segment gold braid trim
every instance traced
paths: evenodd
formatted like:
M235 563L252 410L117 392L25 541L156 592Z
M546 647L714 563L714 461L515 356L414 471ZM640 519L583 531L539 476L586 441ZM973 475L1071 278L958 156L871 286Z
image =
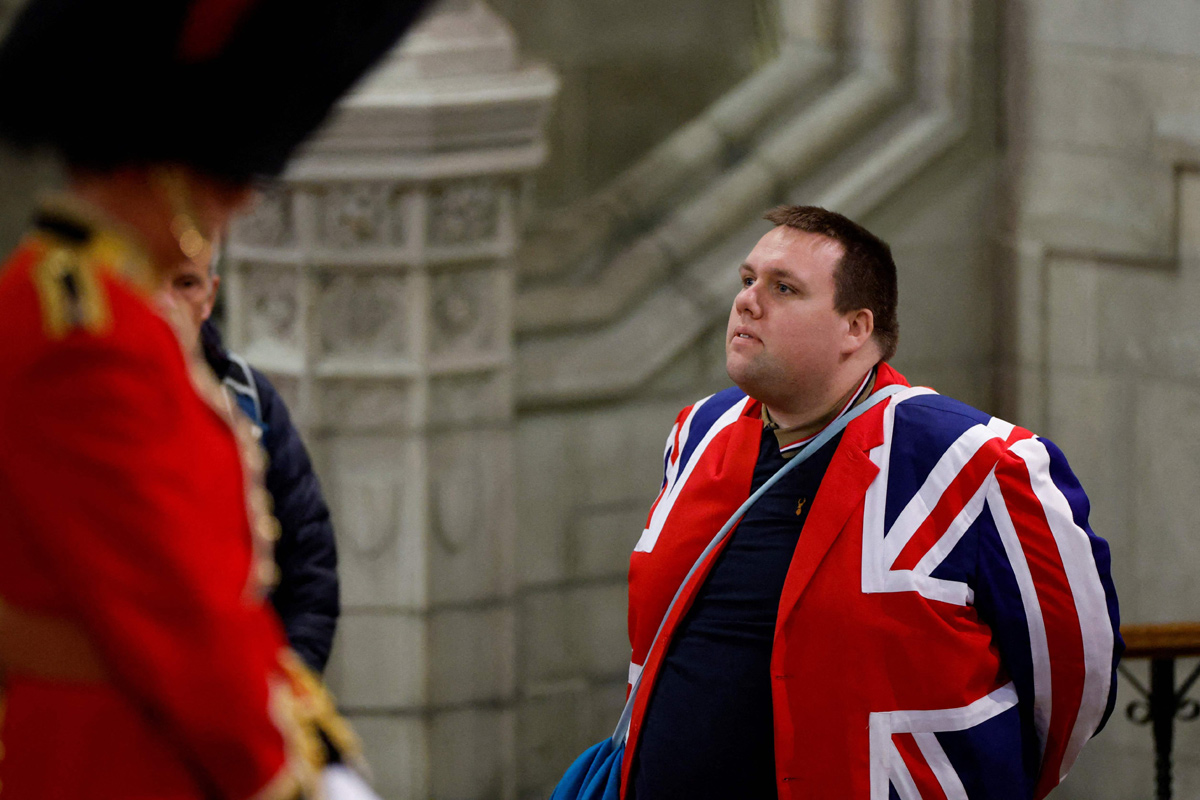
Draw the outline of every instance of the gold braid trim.
M347 722L337 711L332 695L320 680L291 649L282 651L280 658L281 665L297 687L303 699L304 723L324 734L346 764L366 775L367 771L360 740Z
M303 723L299 701L289 681L275 678L270 685L270 705L271 715L284 740L286 764L280 774L258 795L269 799L303 797L312 800L324 800L319 774L324 765L323 746L314 730Z
M348 724L337 712L332 696L312 671L289 648L279 652L279 663L282 674L271 683L271 710L273 718L284 739L287 758L287 773L304 798L311 800L323 800L323 787L319 777L331 758L325 741L333 746L344 763L366 775L366 766L362 756L360 742ZM282 794L265 796L271 800L280 797L293 797L281 789Z
M273 514L273 501L265 486L267 456L262 442L255 436L252 424L246 416L234 407L231 399L210 369L197 355L185 353L193 386L197 393L228 426L236 439L242 466L246 512L251 534L252 562L245 589L245 597L253 602L264 602L268 594L279 582L279 571L274 559L274 549L281 532L280 524Z

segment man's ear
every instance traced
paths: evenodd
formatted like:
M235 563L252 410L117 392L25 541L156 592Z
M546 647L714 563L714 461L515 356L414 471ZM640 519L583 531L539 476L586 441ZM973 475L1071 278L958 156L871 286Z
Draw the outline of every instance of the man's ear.
M843 354L849 356L857 352L872 340L874 325L873 312L869 309L863 308L848 312L844 316L847 326L843 350Z
M214 307L217 294L221 280L220 276L214 273L211 277L212 279L209 295L205 302L203 314L203 321L207 321L211 315Z

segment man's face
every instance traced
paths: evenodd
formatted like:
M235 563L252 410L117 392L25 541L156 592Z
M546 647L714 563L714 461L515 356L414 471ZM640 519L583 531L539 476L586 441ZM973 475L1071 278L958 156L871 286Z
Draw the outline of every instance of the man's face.
M734 301L727 328L726 365L730 378L746 393L772 407L785 407L796 398L820 392L833 376L845 350L848 321L834 309L834 275L843 252L842 244L825 237L780 225L762 237L739 270L742 287Z
M199 348L200 326L211 315L219 283L219 279L207 265L200 265L186 260L173 268L167 275L158 300L180 331L180 338L187 347Z

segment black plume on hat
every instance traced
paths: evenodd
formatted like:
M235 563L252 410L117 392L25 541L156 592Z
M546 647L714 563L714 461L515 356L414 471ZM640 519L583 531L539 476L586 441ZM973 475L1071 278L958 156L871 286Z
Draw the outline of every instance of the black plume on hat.
M239 182L280 173L292 152L320 124L338 98L397 41L425 4L424 0L30 0L0 46L0 136L18 145L47 145L59 151L71 165L99 169L146 163L183 163L204 172Z

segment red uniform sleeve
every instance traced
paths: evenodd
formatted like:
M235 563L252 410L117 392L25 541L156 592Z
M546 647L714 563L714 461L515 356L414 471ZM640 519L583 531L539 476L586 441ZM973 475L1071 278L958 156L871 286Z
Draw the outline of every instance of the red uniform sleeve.
M285 767L285 739L278 726L279 688L285 680L277 662L284 643L275 620L247 587L252 556L236 440L210 415L207 436L196 436L207 410L190 386L182 357L169 329L127 294L115 309L116 331L102 339L75 332L32 364L20 391L12 393L11 419L24 420L17 430L8 431L4 478L21 500L22 530L30 536L27 546L57 583L66 608L89 634L115 684L138 704L206 784L221 797L237 800L271 794L291 783Z

